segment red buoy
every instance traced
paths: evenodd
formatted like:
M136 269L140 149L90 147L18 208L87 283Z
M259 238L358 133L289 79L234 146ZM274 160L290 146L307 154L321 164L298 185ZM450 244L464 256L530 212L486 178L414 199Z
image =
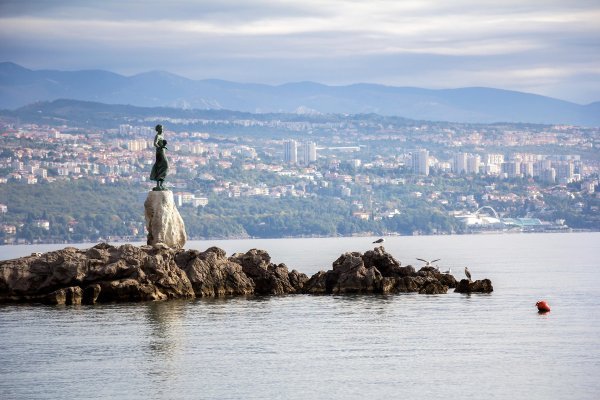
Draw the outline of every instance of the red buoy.
M536 302L536 305L540 313L549 312L551 311L551 309L548 303L544 300Z

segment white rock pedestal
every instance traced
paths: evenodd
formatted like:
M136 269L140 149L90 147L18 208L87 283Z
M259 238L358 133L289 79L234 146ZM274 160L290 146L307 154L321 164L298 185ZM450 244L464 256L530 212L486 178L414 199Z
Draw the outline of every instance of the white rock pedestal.
M175 205L173 194L169 189L164 191L150 191L144 204L145 212L146 227L148 232L147 244L152 246L161 245L165 245L171 248L183 248L187 238L184 223Z

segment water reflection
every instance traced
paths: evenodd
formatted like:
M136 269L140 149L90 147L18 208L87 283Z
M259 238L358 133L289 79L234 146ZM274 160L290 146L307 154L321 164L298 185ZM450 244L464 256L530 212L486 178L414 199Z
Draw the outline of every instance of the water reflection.
M174 358L182 343L181 337L182 331L181 326L185 318L185 308L188 303L187 301L161 301L149 303L146 310L146 321L150 329L149 347L152 355L168 358Z

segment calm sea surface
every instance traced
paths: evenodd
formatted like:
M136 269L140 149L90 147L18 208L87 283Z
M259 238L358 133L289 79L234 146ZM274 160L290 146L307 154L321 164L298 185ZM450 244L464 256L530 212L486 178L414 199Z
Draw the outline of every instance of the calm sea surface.
M517 234L461 236L386 237L385 248L404 264L419 265L415 258L441 258L440 268L451 267L455 276L462 279L464 266L469 266L474 279L491 278L495 291L490 295L424 295L408 294L384 296L290 296L63 307L0 305L0 399L54 399L65 398L106 399L417 399L600 399L600 233L573 233L569 234ZM344 251L365 251L373 247L371 238L192 241L186 247L203 250L215 244L230 253L255 248L267 249L274 261L308 274L327 268ZM0 246L0 259L6 259L65 246ZM534 303L542 298L549 302L553 311L544 315L538 314Z

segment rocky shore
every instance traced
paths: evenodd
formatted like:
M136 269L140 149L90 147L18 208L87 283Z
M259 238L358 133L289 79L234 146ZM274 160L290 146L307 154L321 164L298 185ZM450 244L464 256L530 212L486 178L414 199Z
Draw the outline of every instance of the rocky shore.
M55 304L89 304L113 302L144 301L202 297L299 294L401 293L442 294L453 288L460 293L493 292L492 283L488 279L471 282L465 279L459 282L450 274L444 274L432 267L425 267L417 271L411 266L403 266L380 246L363 254L356 252L342 254L328 271L320 271L311 277L294 270L290 271L285 264L274 264L266 251L255 249L227 256L223 249L212 247L204 251L175 249L164 246L135 246L128 244L117 246L101 243L91 248L82 250L70 247L61 250L0 262L0 303L17 302Z

